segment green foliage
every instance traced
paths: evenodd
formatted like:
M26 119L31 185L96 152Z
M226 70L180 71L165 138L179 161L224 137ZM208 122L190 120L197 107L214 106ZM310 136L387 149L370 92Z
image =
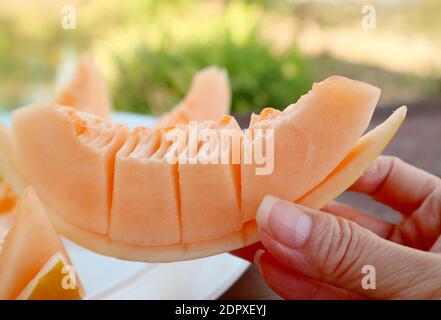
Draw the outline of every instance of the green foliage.
M232 87L232 112L256 111L269 106L282 108L297 100L299 96L309 89L313 78L306 62L294 47L278 55L272 52L270 45L258 39L255 30L247 34L240 43L235 42L231 34L228 30L211 41L192 43L175 48L171 40L164 40L158 48L153 48L143 43L134 48L133 55L115 56L117 72L112 88L115 109L121 110L159 114L172 107L184 96L190 85L192 77L198 70L210 65L217 65L226 69L229 75Z
M110 87L116 109L146 113L159 114L173 107L187 92L194 74L205 67L213 64L226 68L232 83L234 112L255 111L267 106L283 108L309 89L312 80L317 81L331 74L338 73L374 83L383 88L382 101L423 97L432 97L439 94L438 32L440 19L426 19L436 14L440 1L430 0L402 5L376 4L381 29L375 31L378 42L377 52L387 51L394 41L382 41L382 35L394 35L399 44L403 33L418 37L418 45L422 55L415 58L416 65L425 58L434 71L429 80L424 67L418 77L413 76L414 71L405 76L392 64L390 68L372 60L363 61L356 47L351 48L351 34L346 41L350 59L339 60L339 56L319 56L304 58L296 48L296 44L308 43L327 52L324 44L334 43L331 38L322 39L311 31L308 42L301 36L318 27L332 38L332 30L353 30L356 37L360 26L360 4L343 2L339 5L317 2L282 0L180 0L158 1L125 0L123 6L119 0L96 1L75 1L77 29L68 31L60 27L63 1L18 1L3 1L0 6L0 108L12 108L30 103L52 99L63 75L73 66L76 57L85 52L90 52ZM341 35L337 32L337 43L341 45ZM402 80L412 78L411 84Z

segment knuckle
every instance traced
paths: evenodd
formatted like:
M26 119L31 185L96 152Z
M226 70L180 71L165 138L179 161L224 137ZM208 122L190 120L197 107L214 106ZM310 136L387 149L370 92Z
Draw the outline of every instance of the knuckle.
M360 243L361 233L356 224L350 221L340 217L331 217L333 218L331 230L327 230L326 234L322 239L319 245L319 252L318 256L322 260L317 264L321 267L320 271L323 277L326 277L332 275L333 278L338 277L345 277L352 272L355 264L358 260L361 253Z
M387 164L387 166L393 166L391 165L396 164L402 162L401 158L397 157L398 156L388 155L382 155L379 157L379 161Z

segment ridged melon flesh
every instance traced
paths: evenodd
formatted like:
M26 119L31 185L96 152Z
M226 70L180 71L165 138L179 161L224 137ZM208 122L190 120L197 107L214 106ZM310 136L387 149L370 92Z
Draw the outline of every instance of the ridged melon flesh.
M5 238L3 247L0 253L0 300L9 299L15 299L30 282L53 255L60 251L68 260L63 244L47 216L38 198L32 188L27 188L20 202L13 222Z
M166 143L163 139L163 130L155 129L151 130L144 128L138 128L132 133L123 146L116 154L115 175L113 191L113 198L110 222L109 238L116 241L140 245L168 245L180 242L179 193L177 183L177 164L173 165L168 164L161 153Z
M207 139L198 146L192 150L189 144L182 153L181 161L179 165L179 185L181 206L182 242L186 243L214 239L241 229L242 225L240 215L240 152L241 130L235 119L226 115L219 123L205 123L206 128L200 128L199 135ZM230 147L222 149L220 145L221 139L219 134L224 128L231 134ZM208 134L209 129L214 129L218 134L218 139L209 139ZM220 150L225 150L228 154L223 155L228 159L228 163L222 164ZM203 159L203 163L196 161L196 157ZM233 160L234 152L237 156L235 164ZM232 139L236 139L239 143L233 144ZM232 146L237 146L237 150L231 150Z
M174 109L161 117L155 127L166 127L170 125L181 124L186 124L190 121L206 121L211 120L216 121L220 120L223 116L228 114L230 109L231 91L227 73L224 69L212 66L199 71L194 77L189 91L183 101L173 108Z
M89 114L77 112L67 107L56 107L51 104L47 104L17 109L14 113L12 118L13 132L14 161L27 181L35 187L38 193L50 209L58 212L69 222L91 231L103 234L108 233L108 226L112 193L115 154L126 140L128 135L128 129L124 126L114 124Z
M75 72L72 78L66 87L61 91L56 100L58 104L71 107L77 110L86 112L105 117L109 115L111 110L111 105L109 95L105 84L100 73L96 68L92 58L88 55L83 55L78 64Z
M298 102L288 107L281 114L276 111L271 112L267 110L257 118L252 119L253 123L250 127L251 134L244 136L244 146L253 144L254 133L258 128L262 130L269 128L274 130L274 168L272 173L268 175L255 175L256 164L242 164L241 170L242 202L242 218L244 222L253 219L262 198L268 193L284 199L295 201L325 179L328 174L336 167L355 144L369 124L380 95L380 90L374 86L342 77L333 76L322 82L314 84L313 89L305 95L300 98ZM263 138L264 145L266 140Z
M177 128L187 128L187 139L191 134L190 126L176 126L152 130L137 128L129 137L126 129L64 107L49 105L23 108L13 113L14 160L17 166L31 184L35 186L58 230L74 241L100 253L125 259L145 261L172 261L195 258L232 250L258 241L252 208L257 208L264 194L284 194L286 199L297 200L321 184L332 185L332 189L319 189L317 198L305 204L316 207L322 199L336 196L335 190L344 191L341 187L356 179L368 161L379 154L388 140L384 130L392 135L398 127L387 124L371 133L370 143L363 143L350 152L369 122L380 91L369 85L339 77L332 77L317 85L295 105L281 112L266 108L260 115L254 115L249 133L257 134L259 128L275 129L275 164L273 173L266 176L254 176L256 166L242 164L241 177L238 164L225 165L172 163L164 160L176 145L164 140L164 135ZM242 134L231 116L216 122L197 123L202 132L209 129L234 128L240 139ZM192 152L205 154L206 159L211 155L206 144L201 143ZM330 173L334 170L342 171L338 164L344 165L351 174L345 175ZM187 142L179 147L181 159L190 146ZM255 141L244 134L242 147Z

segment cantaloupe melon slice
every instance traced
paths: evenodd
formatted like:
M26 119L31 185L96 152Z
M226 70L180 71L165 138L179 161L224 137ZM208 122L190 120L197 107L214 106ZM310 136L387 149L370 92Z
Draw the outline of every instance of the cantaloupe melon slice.
M109 115L111 110L111 105L109 95L105 84L100 73L96 68L92 58L86 54L81 57L75 72L72 78L68 84L59 94L56 100L58 104L75 108L76 110L88 112L96 115L105 117Z
M32 188L27 188L20 202L12 224L5 238L4 244L0 253L0 299L16 299L18 296L35 277L52 256L59 251L64 257L66 262L70 262L68 256L58 235L47 216L37 196Z
M231 91L227 73L224 69L213 66L199 71L194 77L189 91L183 101L173 108L173 110L163 115L156 124L156 127L164 127L177 124L187 124L190 120L195 121L202 121L211 120L216 121L220 120L223 116L228 114L230 109Z
M342 77L333 76L321 82L314 84L313 89L305 95L301 97L297 103L288 107L281 113L265 110L259 119L254 118L249 130L254 131L259 128L263 129L269 128L274 130L274 169L270 175L256 175L256 163L248 164L242 164L241 170L242 194L242 218L244 222L253 219L260 203L265 194L272 194L278 197L295 201L325 179L328 174L336 167L355 144L369 124L380 95L380 90L374 86ZM253 134L244 136L244 146L255 143ZM263 144L267 140L263 137Z
M195 259L229 251L249 245L259 241L255 220L247 221L241 230L217 239L185 244L181 244L166 246L136 246L114 241L104 236L84 230L68 223L56 214L50 213L51 219L58 231L73 241L84 247L101 254L127 260L151 262L168 262ZM406 113L406 107L401 107L381 125L372 130L362 137L341 163L321 184L296 202L312 208L320 209L327 203L335 198L344 191L358 179L362 173L384 149L395 134L403 121Z
M113 181L115 152L120 148L127 138L128 130L125 126L115 125L102 119L89 114L77 112L70 108L64 107L56 107L52 104L45 104L17 109L13 114L12 123L14 130L13 143L15 164L19 167L24 179L32 184L47 206L53 210L57 210L68 221L88 230L103 234L107 233ZM29 145L29 137L32 141Z
M28 181L34 185L49 209L51 217L58 229L75 241L97 252L122 258L146 261L171 261L194 258L231 250L257 241L253 214L241 212L243 225L239 231L235 214L237 203L232 193L241 194L233 187L239 185L233 167L216 165L208 172L194 170L187 176L178 164L177 177L172 174L174 166L167 163L159 171L169 172L162 178L155 177L152 181L129 180L129 173L138 168L130 163L114 182L121 181L121 185L113 187L115 200L120 198L117 212L112 209L110 234L104 227L109 221L109 214L103 208L103 202L113 207L113 201L102 194L104 189L109 195L112 191L111 166L106 167L107 176L96 176L104 162L89 154L95 155L97 148L105 146L118 134L115 126L69 109L52 106L32 106L18 111L13 115L14 159ZM277 194L281 187L289 189L289 194L301 193L296 200L325 180L349 152L370 120L379 92L377 88L341 77L332 77L318 85L298 102L296 108L291 106L281 113L268 109L255 117L249 133L257 134L259 128L273 128L275 133L275 181L271 180L274 173L263 179L263 185L256 183L253 166L242 168L241 186L242 190L241 200L248 199L247 206L258 206L261 198L248 194L253 190L258 194L262 193ZM149 191L147 199L163 201L167 199L180 208L177 215L172 209L169 216L156 215L150 208L146 213L142 212L147 200L142 198L142 190L161 181L172 191L171 183L166 182L175 179L175 189L168 195L154 198L154 193ZM80 163L77 153L86 153L85 163L73 167L73 173L63 176L63 172L50 169L61 163ZM148 143L140 143L131 152L141 166L149 167L153 165L143 163L149 151ZM180 242L176 243L179 234L163 235L158 229L167 223L176 224L176 215L180 216ZM171 145L163 143L162 138L155 152L159 161L167 154ZM67 198L68 190L64 184L77 186L82 198ZM290 179L310 184L309 178L319 181L310 187L289 187ZM300 162L298 166L308 170L303 173L289 161L290 156L301 160L305 153L307 162ZM108 150L105 157L112 158L123 144L124 136L119 146ZM101 211L84 210L92 199ZM53 200L57 188L63 189L61 200ZM49 178L33 172L44 170L54 176ZM47 143L53 145L64 144L62 148L49 150ZM330 150L328 144L336 148L348 150L343 152ZM208 198L198 205L198 194ZM83 192L85 186L89 190L91 184L95 193ZM210 216L210 205L217 214ZM347 184L351 177L347 177L335 187L343 182ZM226 124L223 120L216 124L220 127ZM84 172L94 179L86 180ZM127 214L128 221L125 227L123 222ZM89 146L88 152L83 152L84 146ZM326 163L328 158L337 164ZM124 206L134 210L124 211ZM81 171L80 165L88 168ZM197 179L206 181L203 185ZM134 182L138 185L124 185ZM46 130L36 130L44 126ZM306 136L306 141L298 137ZM51 150L55 155L48 156ZM159 220L149 224L154 219ZM197 229L204 228L211 231Z
M34 278L17 297L17 300L81 300L81 291L80 287L76 282L76 275L73 270L69 270L72 266L67 260L61 252L57 252L54 256L51 257Z

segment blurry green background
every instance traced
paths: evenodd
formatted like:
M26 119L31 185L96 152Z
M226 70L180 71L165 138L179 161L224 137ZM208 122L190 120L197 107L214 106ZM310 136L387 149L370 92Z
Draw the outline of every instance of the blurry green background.
M114 109L155 114L160 114L169 109L182 98L189 87L192 75L198 70L213 63L226 68L231 79L233 92L232 110L236 112L257 111L266 106L283 108L308 90L314 81L318 81L331 74L340 74L369 82L382 88L381 105L394 105L415 101L439 99L441 95L441 2L436 0L418 1L229 1L215 0L137 1L133 0L83 1L0 1L0 107L11 108L54 97L64 74L71 72L79 55L86 51L91 52L111 91ZM62 8L66 3L76 8L76 30L64 30L61 26ZM373 5L376 11L376 30L366 30L361 27L362 7L367 4Z

